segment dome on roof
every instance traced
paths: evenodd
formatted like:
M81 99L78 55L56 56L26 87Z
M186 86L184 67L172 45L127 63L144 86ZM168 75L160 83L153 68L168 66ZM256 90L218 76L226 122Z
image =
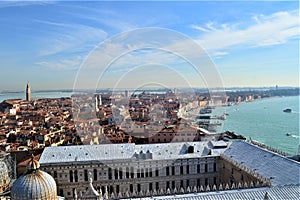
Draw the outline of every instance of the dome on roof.
M9 170L7 166L7 165L4 160L0 160L0 194L4 192L4 191L8 189L10 181L11 180L9 174Z
M26 199L35 200L40 199L38 200L58 199L57 194L56 182L55 181L52 176L45 172L41 170L39 170L39 162L33 159L33 156L32 159L29 163L27 167L28 170L27 173L22 175L15 181L11 190L11 199Z

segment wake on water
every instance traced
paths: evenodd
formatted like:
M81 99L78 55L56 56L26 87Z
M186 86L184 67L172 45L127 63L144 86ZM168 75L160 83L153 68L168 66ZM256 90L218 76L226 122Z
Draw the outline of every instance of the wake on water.
M296 138L300 139L299 138L299 135L296 135L292 134L291 137Z

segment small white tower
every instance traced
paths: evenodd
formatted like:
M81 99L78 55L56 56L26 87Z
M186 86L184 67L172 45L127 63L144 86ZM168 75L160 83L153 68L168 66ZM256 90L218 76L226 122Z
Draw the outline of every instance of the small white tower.
M102 106L102 96L100 94L98 98L99 98L99 105Z
M95 98L95 107L97 113L99 111L98 100L98 95L96 95Z

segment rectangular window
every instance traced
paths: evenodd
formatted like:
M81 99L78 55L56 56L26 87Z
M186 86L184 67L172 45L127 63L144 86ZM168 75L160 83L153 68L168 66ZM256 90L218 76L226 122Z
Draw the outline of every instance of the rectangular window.
M140 169L137 169L137 178L140 178Z
M97 181L97 169L94 169L94 181ZM76 182L76 181L75 180L75 182Z
M130 192L133 192L133 186L134 185L130 184Z
M175 166L172 166L172 175L175 175Z
M59 191L59 195L62 196L64 195L63 190L64 189L60 189Z
M180 173L182 176L183 172L183 166L180 166Z
M145 177L148 177L149 176L148 169L147 167L145 170Z
M84 180L87 181L88 181L88 171L86 170L84 170Z
M141 169L141 178L144 178L144 169Z
M110 167L108 170L108 177L111 181L112 177L112 169Z
M128 180L129 176L129 168L127 166L126 171L126 177Z
M156 182L156 190L159 190L159 182Z
M200 173L200 164L197 164L197 173Z
M186 173L189 174L189 165L187 165L186 168Z
M132 178L134 178L134 169L135 168L131 167L131 173L130 171L131 177Z
M155 176L159 176L159 172L157 168L155 171Z
M116 179L118 179L118 170L116 169L114 170L115 178Z
M119 179L122 179L123 177L123 171L121 167L119 170Z
M206 162L205 167L205 172L208 172L208 164Z
M175 181L172 181L172 187L174 190L175 186Z
M54 171L54 178L57 178L57 173L58 172Z
M169 170L170 172L169 167L170 166L167 166L166 169L166 176L169 176L170 174Z
M70 182L73 182L73 171L71 169L69 172Z
M137 184L137 189L139 193L141 190L141 185L139 184Z
M78 182L78 171L76 169L74 172L75 180L75 182ZM97 181L97 176L96 179Z
M151 187L153 187L152 184L153 183L149 183L149 191L152 191L153 188Z
M217 166L215 162L213 165L214 170L213 168L214 172L218 171L217 170Z

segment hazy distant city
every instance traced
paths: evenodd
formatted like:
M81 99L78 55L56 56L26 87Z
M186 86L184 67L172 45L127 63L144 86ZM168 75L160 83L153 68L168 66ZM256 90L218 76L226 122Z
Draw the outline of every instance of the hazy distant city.
M299 199L300 194L299 63L299 1L235 1L231 2L215 1L168 1L164 2L130 1L1 1L0 6L0 55L1 59L0 100L0 200L12 199L37 200L61 199L72 200L135 199L201 199L244 200Z

